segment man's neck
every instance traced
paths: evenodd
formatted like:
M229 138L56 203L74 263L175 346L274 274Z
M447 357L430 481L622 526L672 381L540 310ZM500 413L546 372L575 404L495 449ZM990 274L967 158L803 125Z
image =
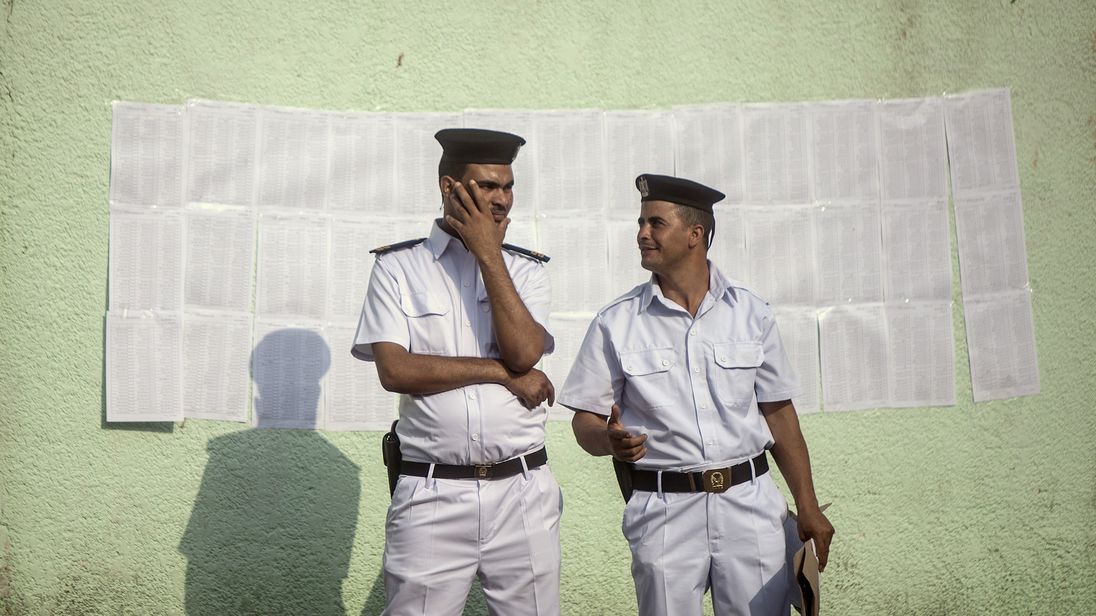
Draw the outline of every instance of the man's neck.
M679 305L695 317L703 300L709 289L710 281L710 275L707 260L697 262L691 262L671 271L655 274L656 281L664 297Z

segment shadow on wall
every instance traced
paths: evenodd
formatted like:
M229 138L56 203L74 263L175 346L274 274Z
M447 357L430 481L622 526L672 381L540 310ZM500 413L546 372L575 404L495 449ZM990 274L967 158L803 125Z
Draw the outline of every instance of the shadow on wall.
M252 429L212 439L208 445L208 459L196 502L178 549L187 557L185 607L187 615L346 615L341 593L343 580L347 577L359 505L359 468L317 432L301 430ZM287 329L269 333L256 348L252 356L262 355L264 347L310 349L306 356L324 358L304 382L303 392L284 392L285 383L302 382L298 373L286 379L268 371L257 384L256 412L262 410L264 395L297 393L289 399L302 400L301 414L316 417L321 378L330 365L330 352L322 338L311 330Z

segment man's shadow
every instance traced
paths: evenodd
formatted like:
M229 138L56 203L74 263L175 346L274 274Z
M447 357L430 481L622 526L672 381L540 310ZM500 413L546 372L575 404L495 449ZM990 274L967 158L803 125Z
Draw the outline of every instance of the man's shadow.
M324 438L312 430L250 429L209 440L207 463L195 504L178 549L187 557L185 605L187 615L346 615L341 586L348 573L359 505L359 468ZM256 413L276 397L300 400L302 417L316 417L321 381L330 364L330 351L321 336L309 330L285 329L269 333L254 350L251 362L274 349L296 349L317 362L302 362L306 375L292 362L285 363L287 373L279 375L277 370L264 370L257 387ZM300 391L286 392L286 383L302 383Z

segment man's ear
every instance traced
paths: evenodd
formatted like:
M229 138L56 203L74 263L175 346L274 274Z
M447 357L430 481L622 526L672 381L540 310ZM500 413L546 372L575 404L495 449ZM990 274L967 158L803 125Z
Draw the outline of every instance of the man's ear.
M439 178L439 187L443 196L443 197L447 197L451 192L455 184L455 180L450 176L446 175Z
M692 248L707 241L706 240L704 229L702 225L693 225L690 227L689 242L689 247Z

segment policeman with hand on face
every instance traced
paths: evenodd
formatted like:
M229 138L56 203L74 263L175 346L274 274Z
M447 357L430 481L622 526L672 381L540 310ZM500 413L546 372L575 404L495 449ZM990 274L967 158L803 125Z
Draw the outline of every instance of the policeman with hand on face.
M352 351L357 358L375 362L383 388L400 393L399 420L388 440L399 445L385 454L395 482L387 520L383 570L386 595L385 615L460 615L473 579L479 577L491 613L513 615L558 615L559 603L561 491L548 467L544 446L545 402L554 403L554 386L535 365L555 344L546 327L551 293L542 255L503 242L513 201L512 163L525 140L515 135L479 129L445 129L435 135L443 149L438 176L444 216L433 223L429 237L379 248Z

